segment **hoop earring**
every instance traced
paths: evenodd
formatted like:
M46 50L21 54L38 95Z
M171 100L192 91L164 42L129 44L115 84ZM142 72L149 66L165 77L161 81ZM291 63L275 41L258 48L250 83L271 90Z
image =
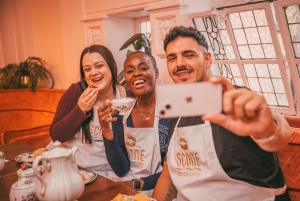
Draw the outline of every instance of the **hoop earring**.
M158 85L161 81L161 80L158 76L158 78L156 78L156 82Z

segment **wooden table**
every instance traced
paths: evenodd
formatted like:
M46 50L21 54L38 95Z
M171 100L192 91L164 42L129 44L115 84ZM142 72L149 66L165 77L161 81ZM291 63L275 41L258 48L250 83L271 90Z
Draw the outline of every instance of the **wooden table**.
M96 179L90 183L86 184L84 192L78 200L81 201L91 201L95 200L100 201L112 200L118 193L130 195L133 195L137 193L136 191L120 183L114 182L104 177L97 175ZM16 172L20 167L21 163L15 162L17 161L13 161L5 164L4 169L0 172L1 176L0 183L0 200L3 201L9 200L9 195L10 189L12 184L17 181L18 177ZM5 158L10 160L15 158L17 155L31 151L34 151L36 148L23 144L19 142L11 143L10 144L0 145L0 151L3 151L5 155Z

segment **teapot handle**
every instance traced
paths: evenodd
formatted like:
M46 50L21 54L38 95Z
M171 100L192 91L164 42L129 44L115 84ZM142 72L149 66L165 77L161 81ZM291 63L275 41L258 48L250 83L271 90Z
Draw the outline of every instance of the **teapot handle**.
M33 165L33 171L38 180L41 182L41 188L40 193L43 198L45 195L45 193L47 186L46 182L42 179L41 175L37 172L37 168L41 160L42 162L42 163L46 170L49 172L51 171L51 166L50 162L46 157L42 156L39 156L34 160Z

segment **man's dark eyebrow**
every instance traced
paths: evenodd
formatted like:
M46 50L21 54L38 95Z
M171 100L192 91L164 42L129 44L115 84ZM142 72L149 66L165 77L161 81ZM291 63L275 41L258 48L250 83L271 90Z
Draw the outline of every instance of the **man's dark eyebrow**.
M192 50L186 50L182 52L183 54L190 53L194 53L196 51Z
M171 53L166 56L168 57L173 56L177 56L176 55L175 53Z
M181 52L181 54L192 53L196 52L193 50L183 50L185 51ZM168 57L173 56L177 56L176 55L175 53L171 53L166 56Z

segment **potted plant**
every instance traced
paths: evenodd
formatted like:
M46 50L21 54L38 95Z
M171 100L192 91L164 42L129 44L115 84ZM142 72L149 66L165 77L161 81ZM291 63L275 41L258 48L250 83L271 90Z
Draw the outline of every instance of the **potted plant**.
M42 80L51 78L52 83L50 88L54 87L55 82L52 75L51 74L46 68L47 63L42 59L38 57L28 57L24 62L9 64L3 68L0 69L0 88L3 89L29 88L30 88L34 93L37 86L38 80L40 79Z
M151 54L151 45L150 40L148 40L144 34L140 33L136 33L130 38L121 46L120 51L126 48L130 45L132 44L136 52L137 51L141 50L144 47L145 52L149 54ZM134 51L128 50L127 53L126 57Z
M123 44L119 50L120 51L126 48L131 45L133 45L135 51L140 51L143 47L145 52L151 55L151 43L144 34L140 33L136 33ZM122 72L118 75L117 79L120 84L124 86L125 86L124 72L122 69ZM126 55L127 57L134 51L128 50Z

